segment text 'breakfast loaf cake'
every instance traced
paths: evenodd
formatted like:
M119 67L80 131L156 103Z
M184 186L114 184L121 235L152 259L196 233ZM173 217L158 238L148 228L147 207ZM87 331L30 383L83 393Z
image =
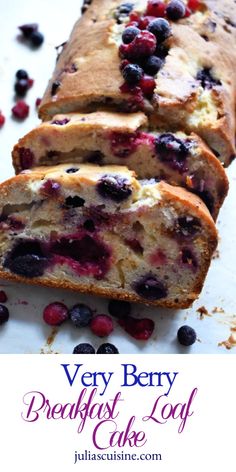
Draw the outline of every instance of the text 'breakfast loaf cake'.
M236 17L236 4L234 0L193 0L173 6L173 2L155 0L126 2L118 0L94 0L82 17L75 25L69 40L64 46L57 63L55 71L40 106L40 115L45 121L60 113L87 111L95 111L100 105L110 107L117 111L130 112L141 110L148 115L150 125L159 129L163 128L169 132L182 130L188 133L194 132L203 138L215 154L226 167L235 156L235 104L236 32L235 23L230 19Z
M79 165L69 163L52 167L43 167L25 171L0 185L0 277L14 281L73 289L89 293L167 307L188 307L200 293L217 240L215 225L206 207L198 197L178 187L173 187L164 182L157 182L153 179L140 181L135 178L134 173L123 166L111 166Z
M112 164L125 165L136 172L139 178L152 178L163 179L170 184L183 186L200 196L215 220L229 188L226 174L220 162L200 138L196 134L187 135L183 132L149 131L147 117L141 112L129 114L100 111L89 114L75 114L57 115L50 121L44 122L21 139L13 149L13 163L17 173L28 168L45 165L52 165L67 162L92 162L102 165Z

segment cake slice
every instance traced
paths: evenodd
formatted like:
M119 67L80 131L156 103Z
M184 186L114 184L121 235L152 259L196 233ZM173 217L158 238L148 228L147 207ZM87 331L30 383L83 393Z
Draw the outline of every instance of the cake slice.
M113 164L124 165L135 171L139 178L149 178L153 177L163 179L173 185L179 185L184 187L200 196L215 219L228 191L228 180L221 163L199 137L195 134L187 135L182 132L171 133L164 130L153 132L148 131L146 116L141 112L126 114L103 111L86 114L75 114L57 115L50 121L44 122L21 139L13 149L13 163L17 173L27 168L44 165L50 165L67 162L95 162L101 165Z
M235 81L236 53L235 49L236 33L233 25L236 21L236 5L234 0L196 2L191 11L183 5L183 18L175 17L168 12L168 1L158 3L154 0L125 3L120 0L94 0L86 12L75 25L69 40L64 46L38 112L44 121L59 113L94 111L103 105L120 111L133 112L142 109L148 116L153 127L168 127L169 131L181 129L188 133L194 132L203 138L225 166L229 165L235 155ZM227 11L231 10L231 17L226 16L222 3L228 5ZM165 18L165 23L160 24L160 16ZM159 24L155 23L158 17Z
M154 179L146 180L137 180L134 173L123 166L100 166L71 163L50 167L41 167L25 171L0 185L0 277L19 282L76 290L80 292L160 306L182 308L189 307L200 293L217 241L217 234L214 223L206 207L199 198L185 190Z

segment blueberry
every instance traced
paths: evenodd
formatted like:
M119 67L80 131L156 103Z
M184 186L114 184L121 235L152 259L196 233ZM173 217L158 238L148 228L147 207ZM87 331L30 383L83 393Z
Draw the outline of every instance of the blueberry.
M110 300L108 306L108 310L110 314L111 315L118 318L122 318L130 315L131 311L131 305L129 302L120 300Z
M38 242L30 241L23 241L18 243L7 256L3 266L7 268L12 272L18 275L30 278L42 276L46 267L48 262L47 258L43 255L40 244Z
M79 168L70 168L66 170L66 173L71 174L69 173L74 173L78 172Z
M142 277L139 281L134 284L134 289L139 296L146 299L151 300L157 300L161 298L163 298L167 296L167 289L165 285L154 276L152 274Z
M180 172L185 170L185 162L188 155L189 150L189 146L181 140L176 137L170 133L163 133L156 139L155 143L155 147L157 154L162 161L167 163L171 168Z
M9 317L9 313L8 309L4 305L0 304L0 325L1 325L6 322L8 321Z
M182 235L182 236L187 237L193 236L200 231L201 227L201 221L197 218L190 216L182 216L178 218L176 225L175 230Z
M69 315L72 322L76 327L84 327L88 326L92 318L93 314L93 313L89 306L88 306L84 304L78 304L74 306L69 310Z
M119 354L119 353L118 349L112 344L110 343L105 343L101 345L100 346L97 351L97 354Z
M85 200L82 198L78 196L73 196L75 197L70 196L66 198L65 202L66 206L75 208L84 206Z
M27 80L29 78L28 74L25 70L21 69L19 69L16 73L16 77L18 80L25 79Z
M114 14L114 16L117 22L117 24L121 24L123 19L124 20L127 17L132 10L134 5L131 3L124 3L117 7L117 8Z
M178 20L184 17L186 12L186 9L184 3L180 0L171 0L167 5L166 12L168 19L172 20L173 21Z
M128 184L127 179L116 175L104 175L100 180L97 185L97 190L100 195L105 198L108 198L116 202L121 202L126 199L132 194L132 190L129 183Z
M142 69L139 65L135 64L129 64L125 66L122 72L124 78L126 82L130 85L136 85L141 79L143 74L143 70Z
M51 90L51 95L53 96L57 93L57 89L60 87L61 83L58 81L56 81L52 83Z
M196 334L195 330L189 326L185 325L181 327L180 327L177 333L177 337L180 344L185 346L189 346L195 343L197 337Z
M21 79L16 82L14 87L16 94L22 97L26 95L28 88L28 80L25 79Z
M160 43L166 40L171 34L171 30L169 22L163 18L159 18L152 20L149 24L147 30L154 34L156 38L158 43Z
M165 59L169 52L169 48L163 43L159 44L158 44L155 51L155 55L163 60Z
M87 343L81 343L74 347L73 354L95 354L95 350L93 346L91 344Z
M147 60L144 65L144 69L146 74L153 76L157 74L163 65L163 62L159 57L155 56L150 56Z
M128 44L132 42L136 35L140 33L140 29L134 26L130 26L126 28L125 28L124 32L123 30L122 39L123 43Z
M92 219L88 219L84 221L83 225L84 229L85 229L87 230L85 231L94 232L96 228L94 223Z
M220 80L217 79L212 76L211 72L211 68L205 68L197 72L197 74L196 79L200 81L201 85L204 89L210 89L214 86L218 85L222 85Z
M33 46L38 47L43 43L44 39L44 38L43 34L38 31L34 31L30 36L30 41Z

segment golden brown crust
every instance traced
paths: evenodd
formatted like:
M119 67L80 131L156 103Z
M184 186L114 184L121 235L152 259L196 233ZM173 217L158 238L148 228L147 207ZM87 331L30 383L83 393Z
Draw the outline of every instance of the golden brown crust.
M142 298L135 294L124 290L114 289L106 289L95 284L87 285L75 283L75 284L63 281L50 279L45 277L43 278L32 278L29 280L28 278L16 275L9 272L5 272L0 269L0 279L10 280L10 281L32 285L42 286L75 291L81 293L103 297L112 299L116 299L143 304L149 306L172 308L187 308L191 306L200 293L205 277L209 265L203 269L201 280L196 281L196 284L192 292L187 294L185 299L181 301L177 300L173 301L162 299L154 301L150 301Z
M236 8L233 0L228 0L226 9L222 7L222 0L204 2L199 12L179 22L172 24L173 36L169 41L170 50L163 67L157 76L157 84L151 107L144 101L144 107L156 127L156 120L174 130L179 122L184 130L198 132L219 155L226 166L230 163L235 152L234 138L235 124L235 76L236 54L233 47L236 37L234 30L229 35L225 15L231 5L231 15L236 17ZM93 4L75 26L59 60L40 107L40 116L45 120L59 112L86 110L93 110L101 104L114 107L125 106L133 96L128 93L121 93L119 88L124 83L119 69L120 61L117 45L110 31L116 25L112 13L115 6L119 5L121 1L94 0ZM212 90L208 90L209 101L214 104L212 114L199 120L198 112L202 91L196 76L199 71L206 68L210 68L214 76L222 82L222 86L214 86ZM51 95L52 86L57 80L60 84L54 96ZM68 72L73 63L79 69L73 73ZM206 30L214 29L206 41ZM196 117L192 121L192 113ZM216 28L212 26L216 23Z

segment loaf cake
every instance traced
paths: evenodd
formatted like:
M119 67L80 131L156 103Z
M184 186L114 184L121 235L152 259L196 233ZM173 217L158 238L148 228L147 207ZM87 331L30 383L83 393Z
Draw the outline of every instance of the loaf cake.
M85 164L68 163L50 167L42 167L24 171L0 185L0 277L14 281L76 290L83 292L158 306L187 308L198 295L202 287L217 240L217 235L214 223L206 207L198 197L178 187L174 187L162 181L148 180L137 180L133 171L128 170L125 166L100 166Z
M235 105L236 29L231 17L236 17L236 3L232 0L188 0L177 11L170 7L169 2L156 0L125 2L119 0L93 0L80 20L76 23L69 40L65 43L39 109L40 117L45 121L60 113L96 111L102 105L119 111L131 112L142 110L148 115L149 123L154 129L162 127L170 132L180 129L187 133L194 132L203 138L214 153L226 167L235 156Z
M144 179L153 177L164 180L173 185L179 185L184 187L200 196L215 219L227 193L228 187L228 182L226 174L220 162L200 138L196 134L187 135L183 132L171 133L167 131L149 132L147 118L142 112L127 114L108 111L99 111L88 114L71 113L57 115L50 121L44 122L21 139L13 149L13 163L17 173L29 168L45 165L53 165L72 161L76 163L87 162L92 162L102 165L112 164L125 165L136 172L139 178Z

